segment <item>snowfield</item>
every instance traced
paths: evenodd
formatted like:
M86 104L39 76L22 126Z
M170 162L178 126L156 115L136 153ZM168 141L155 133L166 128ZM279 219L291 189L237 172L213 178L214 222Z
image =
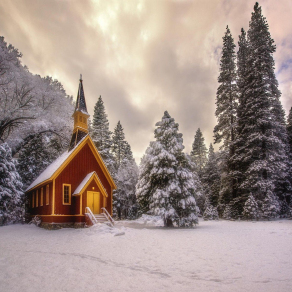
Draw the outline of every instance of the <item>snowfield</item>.
M292 221L286 220L268 222L218 221L202 221L195 229L166 229L158 226L160 221L147 221L139 220L134 222L119 222L114 229L101 225L86 229L65 229L50 231L29 225L13 225L0 227L0 291L136 291L216 291L233 292L242 291L271 292L292 291Z

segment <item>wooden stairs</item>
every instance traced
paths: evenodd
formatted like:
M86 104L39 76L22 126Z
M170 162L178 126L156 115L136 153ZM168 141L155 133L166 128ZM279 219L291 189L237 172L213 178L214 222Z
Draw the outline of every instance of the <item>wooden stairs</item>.
M103 223L113 227L115 222L114 221L112 217L110 215L105 208L101 208L102 212L103 213L97 214L93 214L90 208L88 207L86 207L85 212L86 219L86 224L91 226L99 223Z
M100 213L102 214L94 214L95 220L96 218L97 223L105 223L110 222L107 217L106 217L104 213Z

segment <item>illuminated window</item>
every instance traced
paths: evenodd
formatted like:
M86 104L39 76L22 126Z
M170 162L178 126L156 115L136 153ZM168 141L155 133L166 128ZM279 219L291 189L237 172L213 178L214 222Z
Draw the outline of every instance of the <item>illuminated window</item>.
M87 118L83 117L83 123L86 124L86 119Z
M67 184L63 184L63 204L66 205L70 205L71 203L71 185Z
M40 202L40 206L43 206L43 188L41 188L41 193Z
M79 116L79 121L82 122L82 116Z
M35 194L33 191L32 196L32 208L34 208L35 200Z
M47 185L46 188L46 205L49 205L49 185Z
M38 189L36 192L36 207L38 207Z

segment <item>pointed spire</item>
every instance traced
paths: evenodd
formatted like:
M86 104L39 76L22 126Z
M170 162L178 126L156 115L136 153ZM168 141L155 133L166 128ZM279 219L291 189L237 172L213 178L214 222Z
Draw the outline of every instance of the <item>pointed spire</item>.
M78 93L77 97L75 110L72 116L73 118L74 116L74 127L72 136L69 148L69 151L73 149L80 141L83 138L88 134L88 119L90 115L88 114L86 104L83 86L82 80L82 76L80 73L80 79Z
M79 111L84 113L87 114L88 114L87 109L85 98L83 87L82 73L81 75L80 73L80 80L78 92L76 103L75 111Z

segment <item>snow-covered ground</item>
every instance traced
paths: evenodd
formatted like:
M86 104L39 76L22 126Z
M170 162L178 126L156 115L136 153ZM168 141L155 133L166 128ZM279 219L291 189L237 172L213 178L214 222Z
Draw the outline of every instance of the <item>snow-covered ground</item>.
M0 291L115 291L216 291L232 292L243 291L270 292L292 291L292 221L287 220L267 222L231 222L227 221L207 222L202 221L195 229L165 229L157 226L160 222L154 221L145 223L141 220L137 222L118 222L116 230L101 225L86 229L66 229L50 231L27 225L13 225L0 228Z

